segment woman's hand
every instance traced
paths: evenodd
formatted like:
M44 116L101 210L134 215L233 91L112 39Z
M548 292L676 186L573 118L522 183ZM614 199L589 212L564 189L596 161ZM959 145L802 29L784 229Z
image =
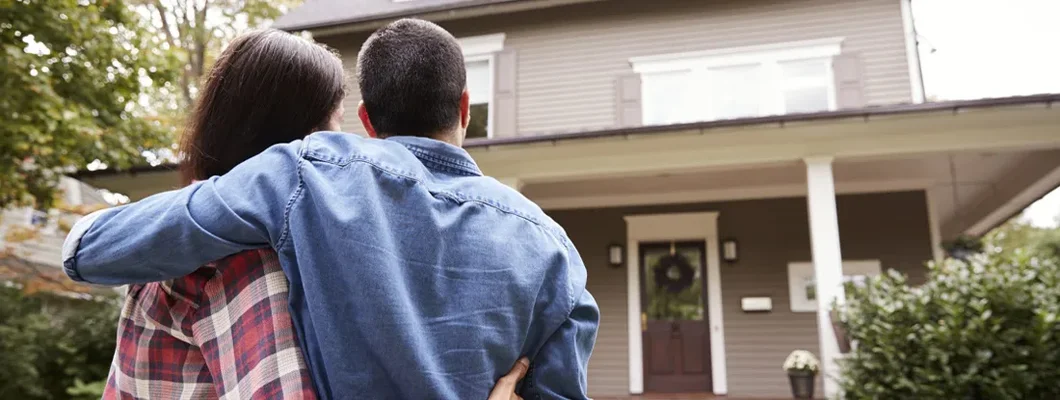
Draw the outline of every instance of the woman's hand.
M515 392L518 383L527 373L529 366L529 362L527 358L520 358L517 362L509 372L509 373L499 379L489 396L487 400L523 400Z

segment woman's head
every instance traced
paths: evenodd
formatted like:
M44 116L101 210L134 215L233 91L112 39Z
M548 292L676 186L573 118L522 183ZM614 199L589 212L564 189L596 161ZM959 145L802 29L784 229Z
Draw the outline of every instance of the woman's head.
M218 58L200 91L196 106L187 124L181 143L183 157L180 167L184 184L225 173L240 163L273 145L293 141L319 130L337 130L342 117L345 81L341 62L337 55L322 46L293 35L275 30L264 30L243 35L233 41Z

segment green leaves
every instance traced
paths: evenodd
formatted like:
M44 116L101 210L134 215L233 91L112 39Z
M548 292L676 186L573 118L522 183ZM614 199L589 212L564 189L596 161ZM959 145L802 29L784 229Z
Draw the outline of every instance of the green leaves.
M124 2L119 0L0 0L0 52L5 58L0 70L0 114L5 120L0 126L0 207L35 204L39 208L50 207L56 182L61 174L76 170L97 159L111 166L119 167L142 163L141 152L157 147L167 147L172 143L171 130L144 120L150 113L135 102L147 88L175 79L177 69L172 56L159 50L158 41L144 34L139 16L127 9Z
M100 398L101 392L97 393L106 377L115 347L115 335L119 306L115 300L75 300L42 292L34 295L27 295L15 288L0 286L0 398L34 400L84 398Z
M1022 251L1008 252L993 251L963 261L949 260L943 263L930 265L929 281L918 288L908 286L904 278L894 273L870 280L864 287L848 286L842 320L856 346L843 362L842 385L848 399L1058 399L1060 395L1060 327L1057 316L1060 309L1060 266L1055 258L1035 258Z

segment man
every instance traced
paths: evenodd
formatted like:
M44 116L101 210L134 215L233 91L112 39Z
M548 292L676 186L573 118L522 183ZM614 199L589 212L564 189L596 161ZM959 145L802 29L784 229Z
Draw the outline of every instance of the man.
M191 272L200 265L246 249L273 246L289 279L292 317L314 381L322 398L428 398L469 399L486 397L492 385L523 355L532 362L519 394L529 398L587 398L586 368L598 327L599 309L585 287L586 271L578 253L563 230L523 195L484 175L461 146L470 119L464 62L458 42L446 30L426 21L404 19L378 30L366 41L358 58L358 78L363 100L357 112L368 134L381 140L331 132L316 133L304 140L274 147L236 167L228 174L85 217L72 229L63 250L64 267L72 279L103 284L124 284L171 279Z

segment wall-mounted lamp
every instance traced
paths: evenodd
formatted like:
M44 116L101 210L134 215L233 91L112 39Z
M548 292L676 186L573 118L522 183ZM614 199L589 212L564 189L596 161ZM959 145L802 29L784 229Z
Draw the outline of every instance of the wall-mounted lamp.
M727 239L722 242L722 258L727 262L732 263L738 261L738 245L736 239Z
M616 268L622 266L624 262L625 254L624 247L620 244L612 244L608 246L608 261L611 266Z

